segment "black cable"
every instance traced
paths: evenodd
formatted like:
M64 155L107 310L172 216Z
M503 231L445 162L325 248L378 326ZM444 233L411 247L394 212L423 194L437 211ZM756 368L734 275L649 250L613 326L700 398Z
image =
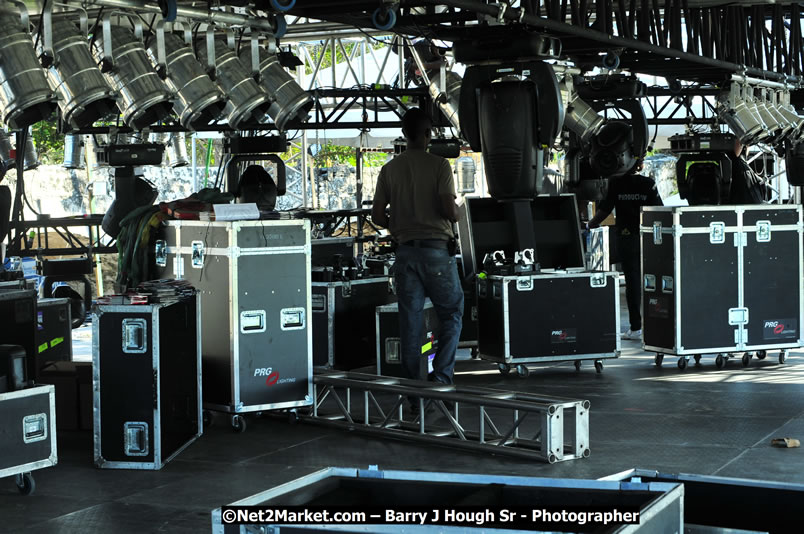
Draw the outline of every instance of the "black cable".
M40 14L39 21L37 27L37 33L36 38L34 44L34 49L38 48L39 41L43 26L44 13L48 3L48 0L44 0ZM29 28L25 28L26 32Z
M96 32L105 8L101 7L97 16L95 22L89 32L92 36L89 43L90 48L92 47L97 36Z

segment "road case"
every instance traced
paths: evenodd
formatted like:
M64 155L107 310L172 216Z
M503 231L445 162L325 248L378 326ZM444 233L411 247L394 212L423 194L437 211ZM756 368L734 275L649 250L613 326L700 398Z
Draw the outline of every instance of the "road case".
M101 305L96 307L93 323L93 377L94 453L95 465L101 468L158 470L202 434L201 393L201 342L199 329L200 317L199 294L170 302L140 305Z
M395 297L390 290L388 275L370 278L331 282L312 282L312 312L313 362L315 366L341 370L348 370L373 365L375 361L376 331L374 324L376 307L395 301Z
M72 361L72 340L71 301L67 298L42 298L37 301L37 332L36 341L38 358L41 366L42 362L65 361Z
M232 424L236 430L242 430L246 421L237 414L267 410L291 408L310 405L312 397L312 330L309 325L311 304L310 223L305 220L283 220L279 221L245 221L225 222L173 221L166 223L156 243L155 256L159 277L186 279L202 292L202 331L204 408L233 413Z
M28 379L35 380L38 375L36 340L36 310L37 296L35 290L2 290L0 294L0 324L3 325L0 331L0 344L20 345L24 348L27 356L26 369Z
M742 352L743 365L749 365L754 350L758 358L764 358L767 350L778 349L780 363L785 361L789 349L802 346L802 208L797 205L745 205L747 206L657 207L644 208L641 227L643 288L643 347L657 353L655 363L660 366L664 354L678 355L678 366L684 369L691 354L698 362L702 354L715 354L718 368L723 367L731 353Z
M377 374L387 376L406 377L401 364L401 351L398 302L376 307L376 348ZM425 299L423 318L424 322L420 367L420 376L427 376L432 370L432 361L435 355L438 343L437 338L438 320L436 312L429 298Z
M349 525L293 524L291 532L322 532L429 533L436 532L450 534L477 532L521 533L538 532L675 533L684 532L684 486L679 482L610 481L414 471L379 470L374 466L367 469L328 467L211 511L212 534L226 534L284 530L281 519L260 524L232 524L232 507L251 507L270 512L292 504L301 509L317 510L346 499L377 515L362 523ZM623 523L622 513L604 525L538 520L532 511L546 507L560 516L568 511L618 511L633 510L640 513L638 524ZM413 510L427 513L421 522L402 520L398 523L386 520L386 511ZM434 508L480 514L486 521L462 520L452 521L442 513L437 517ZM501 510L517 511L503 520Z
M506 375L514 366L521 377L530 373L526 364L562 361L574 361L578 369L582 360L594 360L597 372L602 372L602 359L617 358L620 352L619 289L617 272L588 272L570 269L566 271L542 270L540 274L523 276L502 276L492 275L478 281L479 350L481 358L498 363L501 372Z
M50 385L43 385L6 393L0 393L0 459L0 478L16 475L16 482L20 492L27 495L34 491L34 480L30 472L39 469L56 465L58 459L56 434L55 399L54 387Z

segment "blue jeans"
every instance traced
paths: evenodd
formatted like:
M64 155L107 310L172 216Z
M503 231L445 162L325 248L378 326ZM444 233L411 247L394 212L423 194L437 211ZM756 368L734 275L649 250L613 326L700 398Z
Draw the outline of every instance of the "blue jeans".
M462 325L463 305L463 292L458 275L456 261L445 249L416 247L400 245L396 253L394 276L399 308L400 339L402 364L408 377L423 380L428 377L419 376L424 321L423 314L425 298L429 297L437 314L439 325L437 336L437 350L433 362L433 373L429 378L435 381L452 384L456 353Z

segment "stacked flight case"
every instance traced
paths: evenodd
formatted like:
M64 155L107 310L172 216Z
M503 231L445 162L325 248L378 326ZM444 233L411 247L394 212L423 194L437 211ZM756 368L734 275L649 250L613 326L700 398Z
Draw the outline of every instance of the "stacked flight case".
M313 362L315 366L332 369L347 370L373 365L375 361L376 332L374 326L376 308L394 301L395 297L390 290L388 276L377 276L368 278L327 282L312 282L312 298Z
M310 223L305 220L277 220L273 221L169 221L156 242L155 260L159 277L186 279L202 293L202 346L204 409L232 413L231 424L236 431L245 430L245 420L241 414L266 410L285 409L309 405L312 398L312 337L309 323L311 306Z
M34 491L35 485L31 471L55 465L57 461L57 453L55 403L55 391L53 385L46 385L0 393L0 478L16 475L16 484L21 493L28 495Z
M753 350L759 359L765 358L768 350L779 349L779 363L785 362L789 349L803 346L801 330L804 314L802 291L802 209L799 205L741 205L735 206L679 207L645 207L641 225L644 318L643 323L643 347L656 353L655 364L660 367L664 354L679 355L678 366L684 369L691 354L698 363L703 354L716 354L716 366L722 369L731 353L742 352L743 365L750 365Z
M125 303L97 306L93 320L93 370L94 458L96 466L102 468L158 470L202 434L200 313L199 296L195 294L167 302L134 305Z
M576 195L563 194L552 196L538 196L529 202L533 236L522 236L523 229L517 226L517 215L509 204L489 198L466 198L460 210L459 226L463 271L477 277L477 319L480 358L497 363L501 373L508 374L513 368L522 378L530 373L527 364L572 361L579 370L583 360L593 360L597 372L602 372L604 359L620 357L619 288L618 273L609 271L591 271L586 270ZM494 272L484 273L484 257L500 252L512 259L517 251L517 241L528 237L532 238L536 260L540 265L540 271L505 274Z
M406 377L401 360L401 346L398 302L376 307L376 352L377 374L387 376ZM437 350L438 342L436 337L438 326L438 317L431 301L427 297L423 311L423 335L420 364L419 368L420 376L427 376L432 370L432 361Z

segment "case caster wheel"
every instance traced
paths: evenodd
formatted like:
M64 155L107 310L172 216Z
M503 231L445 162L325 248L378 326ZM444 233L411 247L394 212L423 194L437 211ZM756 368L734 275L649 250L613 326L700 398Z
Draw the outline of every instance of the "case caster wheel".
M768 353L764 350L758 350L755 355L758 360L763 360L766 358L767 354Z
M291 424L296 424L300 419L300 418L298 414L295 410L290 410L287 412L288 422Z
M581 367L581 360L576 360L574 363L574 364L576 371L580 371Z
M211 412L207 410L203 410L202 414L202 418L203 426L205 427L209 427L213 425L213 419L212 414Z
M511 371L511 367L509 364L505 363L502 363L498 364L498 369L500 373L504 375L508 375Z
M726 363L726 359L722 354L718 354L716 357L715 362L716 366L718 369L722 369L725 365Z
M599 360L598 360L594 362L595 369L598 374L602 373L603 369L603 362Z
M471 358L474 359L478 359L479 357L479 349L476 347L472 347L471 350Z
M784 364L785 363L787 358L788 352L787 350L783 350L781 351L780 352L779 357L778 359L780 364Z
M743 367L748 367L750 364L752 356L750 352L745 352L747 353L744 353L741 359Z
M521 378L526 378L529 376L530 372L528 368L528 367L523 364L519 364L516 368L517 375Z
M654 362L657 367L661 367L662 366L663 358L663 354L658 353L655 355Z
M700 361L702 356L699 354L697 354L693 356L695 363L696 366L700 365Z
M231 425L233 429L236 433L241 433L245 432L247 426L245 418L241 415L233 415L231 421Z
M27 496L32 494L35 490L35 481L31 473L22 473L16 475L15 479L16 485L18 489L21 494Z
M677 365L680 370L682 370L686 369L688 363L686 357L680 357L678 360Z

